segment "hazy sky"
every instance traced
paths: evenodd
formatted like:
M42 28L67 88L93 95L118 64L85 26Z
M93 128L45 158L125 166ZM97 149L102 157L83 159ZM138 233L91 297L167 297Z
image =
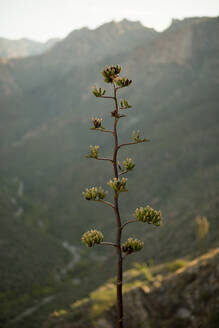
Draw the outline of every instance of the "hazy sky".
M219 0L122 0L29 0L0 0L0 37L15 39L26 37L37 40L46 40L52 37L64 37L74 29L80 28L86 26L94 28L106 22L113 20L117 21L126 18L132 20L140 20L145 26L152 27L158 30L164 30L170 23L172 18L181 18L195 16L219 16Z

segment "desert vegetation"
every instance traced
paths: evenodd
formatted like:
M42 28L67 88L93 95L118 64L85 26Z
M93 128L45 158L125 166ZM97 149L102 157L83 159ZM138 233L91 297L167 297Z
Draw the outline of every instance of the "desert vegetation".
M120 176L126 174L134 169L135 165L131 158L126 158L121 165L117 158L119 150L123 147L148 142L149 140L140 136L140 131L133 132L132 137L133 141L124 143L119 143L118 136L118 123L120 119L127 116L126 112L132 107L126 99L118 99L118 90L128 87L133 81L127 78L119 76L122 69L118 64L114 66L108 66L103 69L102 73L105 82L111 84L113 88L113 95L106 95L106 90L94 87L93 94L98 98L112 99L114 103L114 108L111 115L114 120L113 129L105 129L103 126L102 118L92 118L92 125L91 129L97 131L111 134L114 139L114 144L113 153L110 158L99 157L99 146L90 146L90 153L87 157L97 160L104 161L108 161L113 165L114 177L107 183L113 191L113 203L106 201L107 192L100 186L96 186L88 188L83 193L85 200L99 202L113 209L115 216L117 229L115 242L104 241L104 237L101 231L97 230L90 230L83 234L82 241L86 246L91 247L96 244L112 246L116 249L117 259L117 281L116 285L117 289L117 328L123 328L123 298L122 294L123 282L123 262L127 256L142 249L144 245L143 241L130 237L124 242L122 242L122 233L129 223L139 222L151 224L155 226L160 226L161 222L161 212L153 209L148 205L136 209L133 215L135 219L125 220L121 218L119 207L119 199L120 193L128 192L127 185L127 178Z

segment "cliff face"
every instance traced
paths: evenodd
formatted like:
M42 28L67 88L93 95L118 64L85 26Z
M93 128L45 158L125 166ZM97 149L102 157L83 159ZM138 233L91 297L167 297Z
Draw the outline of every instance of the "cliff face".
M172 273L159 272L158 270L149 283L145 284L144 281L137 288L133 288L124 295L124 327L127 328L188 328L214 328L218 327L219 321L219 247L200 257L193 261L189 262L183 267ZM112 328L116 327L116 306L111 307L95 320L92 317L92 310L95 306L91 297L90 301L82 301L80 306L73 306L74 310L64 315L56 316L49 320L45 327L85 328Z
M155 281L154 285L151 289L143 286L132 290L125 295L125 327L128 328L142 327L147 328L167 328L186 327L202 328L218 327L219 321L219 248L201 257L196 260L191 262L185 267L172 274L165 276L167 277L158 276ZM101 328L115 328L116 318L115 308L107 311L103 317L99 319L96 327Z

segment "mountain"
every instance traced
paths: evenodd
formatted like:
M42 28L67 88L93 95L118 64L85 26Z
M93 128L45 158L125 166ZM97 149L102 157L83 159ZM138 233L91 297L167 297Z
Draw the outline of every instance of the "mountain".
M108 250L96 249L93 253L83 249L80 238L83 232L93 227L103 230L106 239L114 239L115 227L110 209L87 203L82 198L81 192L88 186L100 183L105 188L112 172L111 168L103 163L85 159L90 144L99 144L101 154L110 156L112 143L108 136L89 130L91 116L102 115L105 128L110 128L112 105L108 100L94 98L90 91L92 85L104 86L100 72L106 64L122 64L126 75L134 81L128 90L121 90L121 97L126 97L133 107L119 124L119 134L121 142L130 140L132 131L140 128L151 142L121 151L120 162L131 155L136 164L136 169L128 178L129 193L121 197L121 211L123 219L131 217L136 207L148 204L163 211L164 225L155 231L151 226L133 225L128 229L131 235L145 240L145 249L128 263L139 260L152 260L157 263L188 255L194 256L200 247L196 237L196 225L194 219L197 215L206 215L210 224L210 230L206 243L207 248L217 246L218 242L218 163L217 141L218 135L218 65L219 43L218 39L219 19L203 17L174 21L166 31L158 33L135 22L108 23L95 30L84 29L73 32L66 38L42 55L20 59L12 59L0 64L0 170L0 176L6 185L10 185L15 178L23 184L24 190L16 211L22 208L17 219L20 225L27 226L50 243L52 249L55 242L59 250L57 261L61 264L64 240L77 249L81 259L68 274L64 296L60 294L49 306L49 311L70 299L75 300L86 295L114 273L113 254ZM8 244L13 249L13 236L9 228L13 216L4 204L0 209L4 222L2 233L7 236ZM8 263L2 260L3 274L13 269L13 260L21 256L20 245ZM107 87L107 95L112 91ZM14 283L11 278L9 285ZM11 201L8 195L7 203Z
M3 63L3 68L5 72L0 78L0 86L2 80L2 91L6 83L5 78L5 74L9 75L8 79L12 80L14 84L7 92L3 92L2 97L9 95L11 97L13 93L20 94L42 86L43 84L47 85L54 82L54 80L60 79L66 75L73 67L77 69L79 65L84 65L97 63L100 59L112 54L122 53L133 48L143 42L151 41L158 33L151 29L147 28L137 22L129 22L124 20L119 23L113 21L100 27L95 30L91 30L87 28L83 28L79 30L75 30L48 51L40 56L12 60L4 65Z
M49 49L55 45L59 40L58 38L51 39L46 42L39 42L28 39L23 38L23 39L16 40L12 40L4 38L0 38L0 58L11 58L26 57L41 54Z

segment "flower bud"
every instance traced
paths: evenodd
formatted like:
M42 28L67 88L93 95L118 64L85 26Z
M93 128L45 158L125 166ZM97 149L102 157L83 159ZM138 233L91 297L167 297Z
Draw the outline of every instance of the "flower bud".
M102 90L101 88L97 89L96 86L94 86L92 92L96 97L100 97L104 95L106 91L107 90Z
M131 158L125 158L127 159L123 161L123 165L126 171L128 171L132 170L135 166L135 164L133 163Z
M92 158L98 159L96 158L98 158L98 154L99 146L95 145L95 146L90 145L90 154L85 157Z
M139 251L143 248L144 244L145 243L140 240L131 238L128 238L126 242L122 244L122 250L124 253L128 253L128 254Z
M90 129L98 129L99 128L104 129L102 126L102 118L95 118L97 117L93 118L92 116L93 127Z
M122 178L120 181L120 178L115 178L111 179L107 184L115 191L118 192L122 192L129 191L126 188L126 186L127 178Z
M93 201L97 200L101 200L105 198L107 194L107 191L104 191L102 187L100 186L99 188L97 187L86 188L85 192L82 193L85 199L88 200L93 200Z
M137 130L137 132L133 131L132 136L133 140L137 143L149 141L149 139L144 138L140 138L140 130Z
M161 215L161 211L159 211L155 210L148 205L145 208L141 207L136 209L134 214L137 220L143 222L147 222L148 224L152 224L156 226L160 226L162 217Z
M118 86L122 88L125 87L129 86L132 82L132 80L129 80L129 79L125 77L120 77L122 78L117 78L115 81L115 82Z
M82 237L82 241L86 246L91 247L95 245L93 244L99 244L103 241L104 237L102 233L100 231L96 230L92 230L85 232Z
M127 100L123 99L121 99L120 102L120 109L127 109L132 107L128 102Z
M113 83L113 82L117 77L121 70L121 66L117 65L113 66L106 66L102 72L103 78L104 76L104 81L107 83Z

